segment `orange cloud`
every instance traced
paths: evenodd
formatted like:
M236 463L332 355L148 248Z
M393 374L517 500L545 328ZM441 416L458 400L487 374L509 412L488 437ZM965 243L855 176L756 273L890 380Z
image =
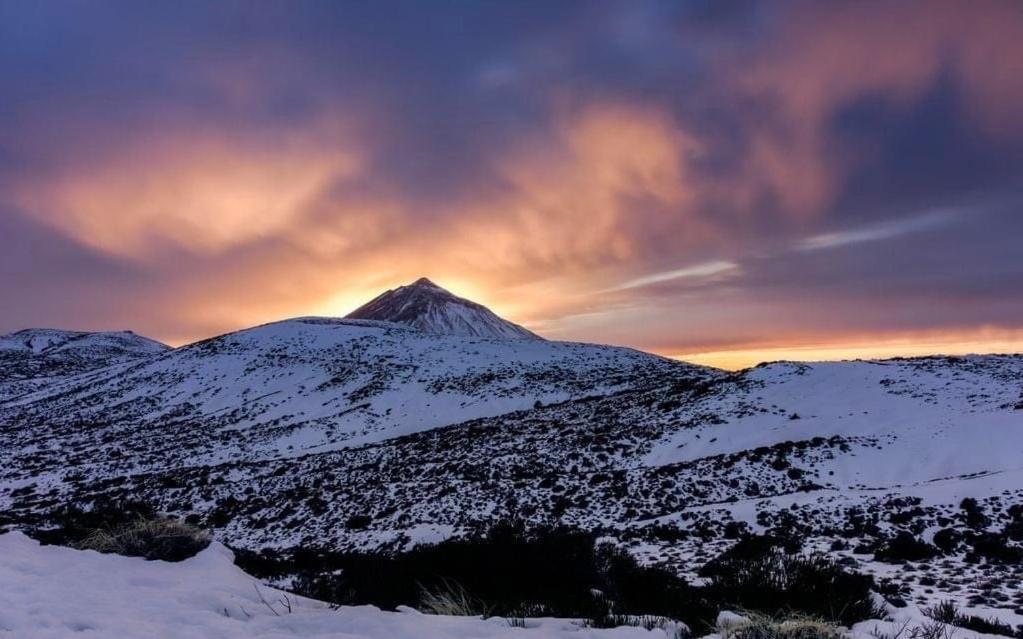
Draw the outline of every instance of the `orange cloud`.
M687 170L687 158L699 151L699 144L673 124L666 115L653 109L621 104L595 104L570 114L563 114L555 126L553 138L533 140L497 159L497 170L507 188L465 205L464 215L457 215L454 230L458 237L448 248L462 260L495 273L546 270L549 275L587 270L607 264L620 264L636 258L642 247L642 234L661 229L672 229L680 236L698 237L709 231L694 217L686 227L678 223L687 216L694 199Z
M114 256L165 268L167 260L175 261L174 275L147 293L139 309L174 305L179 323L197 328L159 335L175 342L276 317L314 312L343 314L383 288L426 274L505 313L536 318L588 304L587 294L601 278L627 279L643 247L644 233L677 233L680 246L708 237L709 227L695 216L680 227L695 199L686 159L700 148L660 110L621 103L592 105L560 114L552 137L529 139L512 148L494 149L491 160L502 186L482 189L442 211L423 211L422 203L405 199L385 182L371 190L346 187L366 177L373 148L347 135L345 126L317 124L270 138L183 128L124 143L116 153L17 185L15 192L21 207L81 242Z
M200 253L216 253L263 238L287 232L326 188L336 181L351 178L359 173L363 165L359 154L345 146L340 132L315 129L307 132L288 134L265 140L205 131L173 131L123 144L116 156L99 159L86 166L76 166L58 175L48 175L17 186L16 203L50 225L54 225L84 243L114 255L143 259L155 248L168 245Z

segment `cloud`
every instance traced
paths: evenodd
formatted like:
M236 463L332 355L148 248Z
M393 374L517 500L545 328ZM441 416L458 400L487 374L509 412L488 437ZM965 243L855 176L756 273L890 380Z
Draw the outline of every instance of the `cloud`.
M628 281L613 290L622 290L643 287L655 284L680 280L699 279L703 280L725 274L734 273L739 270L739 265L733 262L724 260L716 260L669 271L656 273Z
M113 254L142 258L166 242L196 252L216 252L270 235L285 233L300 219L304 210L334 182L354 177L361 168L356 153L345 150L342 142L316 130L294 135L275 136L271 141L198 131L166 131L155 137L142 137L123 146L114 157L25 180L15 187L14 204L81 241Z
M635 259L643 247L639 232L676 226L691 201L684 157L696 151L696 143L684 135L662 112L620 104L595 104L558 116L552 136L530 141L502 153L495 161L503 187L467 204L454 225L455 246L450 249L480 265L492 264L494 269L553 268L576 270ZM694 219L686 234L698 237L704 230L701 221Z
M806 238L797 242L797 250L812 251L835 248L866 242L873 242L896 238L903 235L933 229L946 224L960 217L960 212L953 210L938 210L903 219L880 223L856 229L823 233Z
M836 115L861 99L878 97L907 114L938 83L949 78L966 104L965 118L978 136L1023 136L1023 126L1008 114L1009 105L1023 106L1023 80L1018 76L1010 78L1004 61L1023 57L1023 16L1016 1L989 1L967 8L953 0L930 2L791 3L776 11L778 30L753 56L723 59L719 70L733 98L750 104L758 112L743 123L748 137L744 180L749 184L762 184L785 210L797 215L822 216L839 195L852 171L874 160L877 148L837 149L833 138Z

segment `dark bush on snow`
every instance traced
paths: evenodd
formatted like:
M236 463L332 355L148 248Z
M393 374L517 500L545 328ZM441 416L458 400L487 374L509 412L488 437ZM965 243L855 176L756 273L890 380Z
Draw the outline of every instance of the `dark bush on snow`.
M138 557L153 560L180 561L193 556L208 546L211 540L207 532L190 524L160 515L152 505L141 501L118 501L99 499L85 505L67 505L44 515L39 524L30 530L29 534L44 544L61 545Z
M598 545L593 534L558 528L527 531L519 525L502 524L480 537L447 541L393 554L340 553L301 549L287 554L238 551L236 560L243 569L263 578L293 577L297 593L341 604L373 604L390 610L399 605L433 603L436 593L454 593L476 612L500 616L555 616L605 619L612 615L660 615L704 627L717 614L701 598L700 592L667 570L640 566L628 553L607 545Z
M943 528L935 533L933 539L935 545L945 554L951 554L957 549L964 536L957 530L950 528Z
M722 639L846 639L847 635L840 627L817 620L805 618L798 618L779 620L762 615L752 614L747 612L744 616L745 620L741 622L723 625L717 629Z
M974 615L962 614L952 601L944 601L923 611L926 615L939 622L985 634L990 634L1023 639L1023 625L1013 629L1010 625L995 618L985 618Z
M1002 534L1007 538L1019 542L1023 541L1023 519L1016 519L1006 524Z
M940 554L938 548L920 539L905 531L900 531L892 538L885 541L875 552L875 559L889 563L899 563L907 561L921 561L930 559Z
M353 515L346 520L345 527L349 530L362 530L368 528L372 522L372 517L368 515Z
M141 519L150 519L157 516L157 509L147 502L130 500L113 500L101 498L80 504L73 504L62 506L41 516L39 522L29 530L29 534L43 544L53 545L76 546L97 530L109 529Z
M848 626L877 615L871 594L874 583L870 576L847 572L834 562L821 555L803 555L787 552L784 544L780 545L770 538L750 537L706 565L700 573L711 581L704 590L707 599L716 602L720 608L750 610L777 617L795 614L818 618Z
M967 536L967 542L972 548L965 557L967 561L976 563L983 559L991 563L1012 564L1023 563L1023 548L1018 547L1010 544L1005 536L997 533L979 533Z
M780 538L746 537L706 568L711 585L696 588L665 569L641 566L627 552L609 545L598 545L594 534L559 528L527 531L519 525L503 524L482 536L417 547L407 552L383 554L342 553L305 549L290 551L236 551L237 562L244 570L264 579L289 579L298 593L339 604L372 604L387 609L410 604L437 611L454 602L454 608L485 614L511 617L552 616L587 618L595 625L626 616L661 616L684 622L698 634L711 629L721 609L744 609L774 615L798 614L836 621L846 625L869 618L874 612L870 596L872 578L847 572L821 557L802 557L785 550L799 551L798 541Z
M961 501L960 507L964 513L965 522L970 528L979 529L989 526L990 522L977 500L973 498L966 498Z
M795 554L801 551L802 543L798 538L788 535L749 535L742 538L738 542L702 568L699 572L700 576L707 577L713 576L727 562L731 562L747 560L759 560L777 549L787 554Z

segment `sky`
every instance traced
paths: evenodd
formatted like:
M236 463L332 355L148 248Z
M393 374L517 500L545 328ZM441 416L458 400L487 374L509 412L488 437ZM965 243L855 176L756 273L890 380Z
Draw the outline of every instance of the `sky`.
M343 315L383 290L424 276L552 339L613 343L729 368L775 359L818 359L1023 350L1023 1L844 1L572 0L156 2L0 0L0 332L43 326L83 330L132 330L175 345L268 321L303 315Z

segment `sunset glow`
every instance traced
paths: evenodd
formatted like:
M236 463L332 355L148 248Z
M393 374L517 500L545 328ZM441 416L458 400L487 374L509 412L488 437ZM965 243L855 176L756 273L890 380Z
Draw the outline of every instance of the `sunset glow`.
M763 362L782 361L821 361L930 356L937 354L956 356L982 354L1017 353L1023 343L1023 331L981 331L961 335L939 335L923 334L892 338L872 342L865 338L851 338L847 341L833 340L838 343L798 344L770 347L739 347L731 350L677 353L671 356L687 361L732 370L743 369Z
M262 3L155 7L131 3L0 3L0 282L0 333L36 325L88 330L131 329L175 345L286 316L345 314L384 290L425 276L551 339L620 344L714 366L739 368L774 359L808 360L1023 351L1023 10L1016 0L976 2L745 3L665 2L466 3L426 10L417 3Z

